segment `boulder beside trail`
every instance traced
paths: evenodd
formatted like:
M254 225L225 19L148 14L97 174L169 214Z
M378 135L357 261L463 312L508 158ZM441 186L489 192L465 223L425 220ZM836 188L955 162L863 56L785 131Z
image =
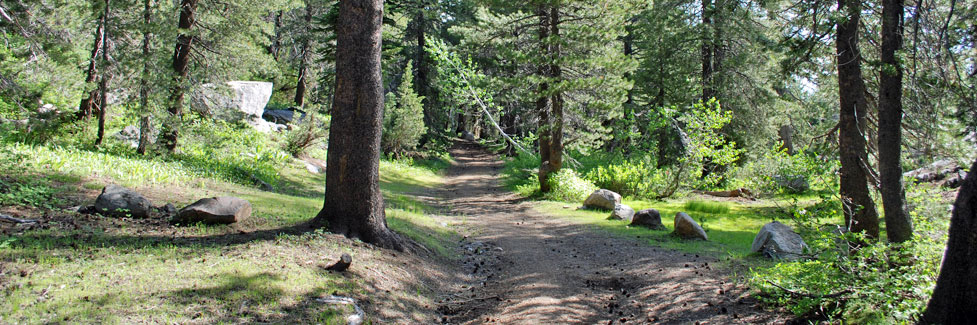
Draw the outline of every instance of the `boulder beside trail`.
M463 139L467 141L475 141L476 139L475 135L468 131L463 131L462 134L462 139Z
M708 237L703 228L687 214L683 212L679 212L675 214L673 234L685 239L695 239L708 240Z
M204 115L213 117L228 121L236 121L248 118L256 118L260 119L264 112L265 107L269 101L273 91L273 84L269 82L247 81L230 81L223 85L205 84L192 94L190 104L192 109Z
M139 193L117 185L111 184L103 188L100 195L96 198L95 205L95 210L103 215L117 217L147 218L152 207L151 202Z
M235 197L213 197L201 199L186 207L180 210L173 220L174 224L192 224L196 223L213 224L229 224L239 222L245 220L251 215L252 207L248 201Z
M617 205L621 203L621 197L618 193L605 189L600 189L595 191L584 201L583 206L586 208L592 208L608 210L613 210Z
M645 209L637 212L634 216L630 225L633 226L639 226L648 228L656 230L662 230L666 229L661 220L660 213L655 209Z
M763 226L753 241L751 249L754 252L762 252L765 256L776 259L795 260L802 256L807 246L801 237L788 226L776 221L774 221Z
M609 218L607 219L618 220L631 221L635 214L635 210L629 206L624 204L616 204Z

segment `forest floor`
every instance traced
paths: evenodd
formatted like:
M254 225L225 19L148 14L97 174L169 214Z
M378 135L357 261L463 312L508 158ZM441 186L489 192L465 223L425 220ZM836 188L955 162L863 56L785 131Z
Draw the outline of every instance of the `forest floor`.
M698 254L656 247L639 240L617 235L536 210L536 205L503 188L497 177L503 163L494 155L474 144L460 143L451 149L451 154L457 163L446 171L445 185L430 195L438 200L432 204L446 207L462 220L462 226L469 234L466 238L464 263L465 281L450 286L447 298L440 301L439 311L443 316L442 322L459 323L676 323L760 323L785 322L787 315L762 309L749 295L744 284L731 281L727 268L716 269L721 262L715 254Z
M524 200L500 184L501 159L474 143L458 142L451 150L454 161L445 171L384 160L380 168L389 227L424 245L429 251L405 255L309 228L306 223L321 207L323 174L311 174L301 162L292 161L278 171L282 179L276 192L190 173L172 178L149 177L161 172L174 173L187 168L178 161L159 167L156 160L83 150L54 153L52 148L4 144L0 152L0 214L38 221L31 224L0 223L0 323L344 323L352 308L320 302L329 295L352 296L365 311L367 320L376 323L608 323L761 323L786 321L786 314L761 309L736 277L728 259L752 265L763 261L743 260L742 242L752 240L752 231L729 230L727 224L754 224L758 207L736 207L724 217L703 214L713 242L684 242L661 231L631 228L604 220L603 214L559 203ZM233 195L249 200L255 210L250 220L231 226L173 226L160 214L147 219L114 218L73 212L70 207L90 205L105 184L123 184L147 196L155 204L172 203L181 207L203 197ZM323 269L344 252L353 255L353 265L347 272L333 272ZM684 208L683 202L659 202L662 213Z

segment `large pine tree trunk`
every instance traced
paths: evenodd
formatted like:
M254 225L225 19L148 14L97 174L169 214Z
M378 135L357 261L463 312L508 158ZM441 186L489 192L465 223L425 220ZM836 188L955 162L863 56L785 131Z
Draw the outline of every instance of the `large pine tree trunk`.
M563 161L563 152L564 148L563 141L564 115L564 101L562 93L558 89L551 97L551 110L552 114L551 119L552 127L550 131L550 142L549 173L557 173L562 167ZM554 81L562 80L562 70L559 64L555 60L561 56L561 47L559 42L560 32L559 23L560 15L558 5L551 6L550 17L550 36L558 40L550 45L551 56L550 65L550 70L551 76Z
M383 92L380 67L381 57L381 36L382 0L344 0L339 2L339 15L336 27L337 44L336 61L336 86L328 148L325 197L323 208L314 220L314 225L327 227L330 231L384 247L401 250L406 249L404 239L387 228L382 194L379 187L379 167L381 128L383 109Z
M961 186L954 204L949 231L949 236L937 283L930 301L919 323L924 324L970 324L977 318L977 284L974 280L977 276L977 173L972 172L968 174ZM977 171L977 161L975 161L970 170Z
M178 136L178 119L182 118L184 99L187 85L186 81L188 73L190 55L194 40L192 35L181 33L178 37L173 57L174 83L170 99L170 103L168 110L171 116L163 133L163 139L168 150L172 152L176 149ZM180 30L190 30L195 24L195 13L198 0L181 0L181 12L178 26Z
M548 180L550 168L551 150L551 130L549 110L550 103L549 96L549 84L544 81L538 87L538 93L536 103L536 108L539 118L538 122L540 165L538 173L538 178L541 192L545 193L550 191ZM538 29L540 48L540 52L545 60L553 60L550 56L549 35L549 25L548 12L545 7L541 5L537 9L537 14L540 18ZM546 65L540 64L539 73L541 77L546 78L548 74Z
M144 0L143 17L143 24L142 28L143 32L142 49L143 70L140 79L140 107L143 115L140 120L140 133L137 151L138 154L145 154L149 145L151 131L150 110L148 105L149 97L149 81L151 53L151 36L150 29L152 0Z
M303 107L307 89L307 76L310 38L311 35L306 35L302 41L301 54L301 59L295 97L294 98L295 104L299 107ZM306 14L304 18L305 26L309 26L311 29L311 23L313 11L310 5L307 5L306 10Z
M911 239L913 234L912 222L907 212L901 164L901 152L902 136L901 127L903 110L902 99L902 82L903 68L896 55L902 45L903 21L903 0L883 0L881 59L883 65L881 71L880 82L878 134L879 166L881 189L887 235L889 242L903 242Z
M438 123L435 110L432 99L429 94L428 68L427 55L425 50L426 46L426 29L425 8L421 5L417 10L415 21L415 29L416 45L414 61L414 89L418 95L427 98L422 102L423 108L423 120L428 129L429 133L434 133L441 132L442 126Z
M104 138L105 128L105 124L108 102L107 97L108 87L108 83L110 79L110 72L108 68L109 62L109 52L110 36L108 28L108 24L110 17L110 4L109 0L105 0L102 17L103 23L103 28L101 56L101 62L103 67L98 88L98 121L97 136L94 145L100 147Z
M104 43L105 29L107 21L103 11L99 18L95 33L94 42L90 56L88 68L86 70L86 74L85 85L92 85L98 78L98 64L101 53L104 47ZM95 113L95 109L98 99L99 89L96 87L89 91L88 96L82 99L79 105L79 110L77 114L78 119L92 117ZM107 1L103 4L108 7Z
M858 28L862 6L859 0L839 0L839 11L845 15L845 20L838 23L836 40L840 105L839 140L840 166L840 192L846 223L852 232L863 232L868 236L876 239L879 235L879 224L875 205L869 194L867 179L868 162L866 153L865 126L866 104L864 93L865 87L861 71Z
M712 79L713 79L713 55L714 51L712 39L714 35L710 31L713 26L712 18L713 14L713 4L711 0L701 0L702 33L701 62L702 67L701 72L702 100L704 103L715 96Z

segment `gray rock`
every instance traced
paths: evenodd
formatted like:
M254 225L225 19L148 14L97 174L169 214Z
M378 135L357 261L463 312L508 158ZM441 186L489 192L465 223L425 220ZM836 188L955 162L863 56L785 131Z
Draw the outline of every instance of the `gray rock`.
M202 114L227 121L236 121L254 118L260 119L273 91L273 84L269 82L243 81L231 81L222 86L211 84L205 84L192 94L190 103L192 109Z
M100 195L96 198L95 205L95 210L100 213L107 216L122 217L145 218L149 217L149 213L152 206L150 201L140 194L128 189L114 184L110 184L103 189Z
M279 124L287 124L295 122L300 122L305 118L306 114L305 112L294 108L290 109L274 110L267 110L263 113L262 118L267 121ZM297 118L295 112L299 113Z
M594 191L583 203L584 208L592 208L608 210L613 210L617 205L621 203L621 196L615 192L605 189L601 189Z
M157 210L162 213L170 216L175 215L178 211L175 206L171 203L168 203L162 206L158 207L157 206Z
M762 252L765 256L776 259L795 260L801 257L807 246L801 237L788 226L776 221L774 221L763 226L753 241L751 248L752 252Z
M57 107L52 104L48 103L41 106L37 109L38 114L43 115L54 115L58 113Z
M953 172L947 177L945 182L943 183L943 187L949 188L953 189L961 186L963 181L967 177L967 172L961 170Z
M936 161L924 167L904 173L904 177L907 177L918 183L931 182L943 180L955 172L962 170L961 166L951 160L945 159Z
M463 131L462 134L462 138L467 141L474 141L476 140L475 135L468 131Z
M258 131L263 133L280 132L287 129L287 125L279 124L267 121L263 119L254 117L250 117L245 121L253 128Z
M133 148L138 147L139 140L141 133L141 131L139 127L135 125L130 125L123 128L120 132L115 134L114 137L119 140L127 144ZM154 143L155 140L159 132L156 130L152 130L149 134L150 143Z
M662 230L666 229L661 220L660 213L655 209L645 209L637 212L634 216L630 225L644 227L656 230Z
M629 206L624 204L617 204L614 208L609 218L609 219L618 220L631 221L635 214L635 210Z
M687 214L683 212L679 212L675 214L674 225L674 229L673 234L685 239L695 239L708 240L708 237L703 228Z
M807 192L810 188L809 182L805 176L801 175L778 175L773 178L775 182L778 187L786 190L792 193L802 193Z
M229 224L239 222L245 220L251 215L252 207L250 203L246 200L234 197L214 197L201 199L190 205L180 210L173 220L174 224L192 224L196 223L213 224Z

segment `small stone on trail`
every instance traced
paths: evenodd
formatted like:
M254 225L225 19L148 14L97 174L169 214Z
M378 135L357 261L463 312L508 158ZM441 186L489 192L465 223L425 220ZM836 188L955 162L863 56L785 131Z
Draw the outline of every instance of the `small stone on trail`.
M635 213L630 226L639 226L648 228L656 230L662 230L666 229L661 220L660 213L655 209L644 209Z
M600 189L595 191L584 201L583 206L586 208L592 208L608 210L613 210L615 206L621 203L621 197L618 193L605 189Z
M351 256L347 253L343 253L339 260L332 265L326 268L326 270L334 271L339 272L343 272L349 268L352 262Z
M234 197L214 197L201 199L186 207L180 210L178 214L173 218L172 222L176 224L191 224L195 223L216 224L229 224L239 222L250 217L252 210L251 204L246 200Z
M140 194L129 189L113 184L111 184L103 188L100 195L96 198L95 205L95 210L100 213L110 216L119 217L148 218L151 207L150 201Z
M634 209L627 205L623 204L615 204L613 211L608 219L615 220L619 220L630 221L634 218L635 213Z
M683 212L678 212L675 217L674 222L674 229L673 234L685 239L695 239L708 240L708 237L705 232L704 229L687 214Z

